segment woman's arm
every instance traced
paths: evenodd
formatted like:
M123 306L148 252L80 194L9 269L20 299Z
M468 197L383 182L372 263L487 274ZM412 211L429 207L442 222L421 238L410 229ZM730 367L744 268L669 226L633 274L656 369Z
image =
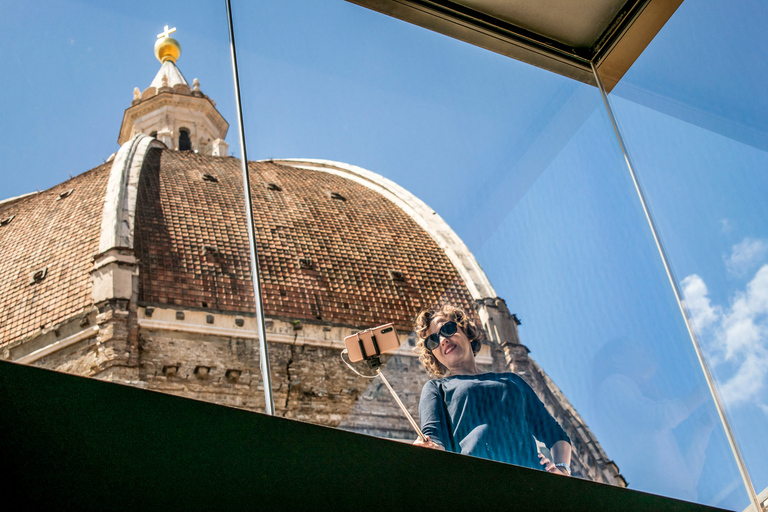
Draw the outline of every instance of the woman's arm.
M568 442L560 440L556 442L550 450L553 461L551 461L542 454L539 454L540 463L545 471L570 476L571 446ZM567 465L567 469L561 465L563 464Z
M438 449L445 450L445 441L449 439L448 431L444 421L445 411L445 405L437 384L434 380L430 380L424 385L420 399L419 406L419 415L422 431L429 441L425 442L418 440L412 444L419 446Z
M565 463L570 470L571 456L571 445L567 441L559 440L551 447L551 452L554 464ZM570 472L561 467L556 466L558 471L569 476L570 476Z

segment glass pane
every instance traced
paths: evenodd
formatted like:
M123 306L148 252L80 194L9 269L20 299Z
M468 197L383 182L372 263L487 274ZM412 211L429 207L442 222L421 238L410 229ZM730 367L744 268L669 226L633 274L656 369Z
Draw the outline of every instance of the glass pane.
M348 4L347 2L234 3L257 235L277 414L292 418L412 443L416 435L381 381L356 377L340 359L345 336L392 321L404 346L385 360L384 373L418 422L421 390L430 377L414 354L413 319L420 310L445 301L461 306L489 334L475 360L482 372L517 372L543 401L548 411L571 439L574 449L572 467L576 476L731 508L743 505L737 475L707 400L702 379L596 89ZM221 4L181 4L21 3L8 7L0 24L1 61L8 77L2 101L5 184L0 205L0 323L3 358L261 412L264 406L242 196L239 153L225 14ZM160 64L150 52L166 22L184 51L174 64ZM492 447L479 455L521 463ZM493 380L525 390L513 377ZM173 43L160 41L170 56L176 58ZM38 44L27 43L34 26ZM751 217L727 217L746 225ZM128 128L119 130L120 112Z
M476 358L480 372L514 371L528 382L574 442L574 471L582 477L661 494L729 507L732 477L738 477L706 391L706 387L597 90L346 3L283 2L269 5L236 2L234 7L249 152L254 172L254 209L264 212L261 254L276 406L279 415L409 442L417 437L380 380L369 382L355 376L339 359L345 335L393 321L404 344L382 370L413 416L418 417L422 388L430 377L411 352L416 339L412 322L419 311L445 300L466 308L490 336ZM455 450L510 461L490 447L484 451L455 446Z
M768 389L765 368L768 361L768 331L766 327L768 280L768 209L764 200L768 187L765 170L768 159L768 126L762 112L766 100L761 87L768 73L763 57L766 44L763 34L768 17L767 6L758 2L739 2L722 5L715 2L685 2L613 91L611 100L639 175L708 362L713 373L748 470L758 494L768 486L768 471L764 463L765 439L768 434ZM710 476L709 481L732 487L734 499L722 503L739 510L747 506L740 478L734 473L728 483Z

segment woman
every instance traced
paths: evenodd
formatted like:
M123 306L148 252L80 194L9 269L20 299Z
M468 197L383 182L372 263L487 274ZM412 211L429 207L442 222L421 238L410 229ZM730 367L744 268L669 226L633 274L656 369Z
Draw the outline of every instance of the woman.
M473 323L462 309L447 304L437 308L421 312L414 323L418 340L415 350L428 373L439 378L428 381L423 388L419 407L422 430L428 441L416 440L415 445L476 456L561 474L570 475L571 444L568 436L547 411L532 389L518 376L512 373L480 373L474 357L480 349L483 331ZM553 461L539 454L535 438L549 446Z

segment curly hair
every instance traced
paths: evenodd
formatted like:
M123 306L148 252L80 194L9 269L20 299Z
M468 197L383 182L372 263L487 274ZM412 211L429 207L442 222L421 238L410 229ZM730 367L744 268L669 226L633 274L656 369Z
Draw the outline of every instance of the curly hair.
M455 321L471 343L474 356L478 353L481 347L481 343L485 338L484 330L476 324L463 309L447 304L442 304L427 310L423 310L418 314L414 323L414 331L417 337L417 341L413 351L419 355L419 360L431 377L443 377L448 373L448 369L437 360L430 350L425 347L424 342L427 336L430 324L434 318L439 317Z

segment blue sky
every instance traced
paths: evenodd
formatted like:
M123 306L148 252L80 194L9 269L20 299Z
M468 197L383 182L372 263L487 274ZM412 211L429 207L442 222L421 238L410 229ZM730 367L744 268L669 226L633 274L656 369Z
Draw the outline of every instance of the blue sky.
M521 340L577 408L634 488L741 510L748 503L720 426L713 426L711 402L679 414L679 402L704 389L703 378L597 91L593 88L341 1L295 1L234 3L249 158L324 158L359 165L396 181L433 207L469 245L499 293L522 319ZM768 323L767 139L765 38L768 10L762 3L687 0L614 91L611 99L677 276L682 285L758 492L768 486L764 439L768 438ZM226 20L222 2L58 2L4 2L0 30L0 62L5 78L0 99L1 199L47 188L101 163L116 150L119 125L135 88L146 89L159 67L151 49L164 24L179 28L175 36L183 47L178 66L190 82L195 76L230 124L230 153L239 154ZM615 419L616 401L653 416L678 411L677 419L661 426ZM630 359L609 375L597 364L609 351ZM691 478L668 475L673 466ZM636 457L637 445L654 456Z

